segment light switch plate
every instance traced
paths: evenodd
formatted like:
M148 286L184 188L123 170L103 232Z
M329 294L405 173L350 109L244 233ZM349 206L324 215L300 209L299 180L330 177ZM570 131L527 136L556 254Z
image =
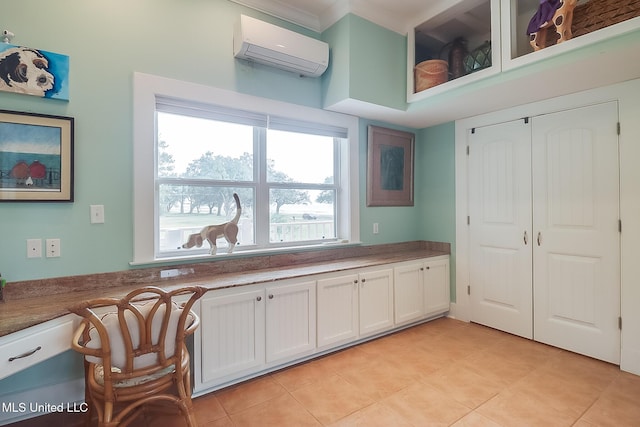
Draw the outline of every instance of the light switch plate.
M104 205L90 205L90 222L93 224L101 224L105 222L104 211Z

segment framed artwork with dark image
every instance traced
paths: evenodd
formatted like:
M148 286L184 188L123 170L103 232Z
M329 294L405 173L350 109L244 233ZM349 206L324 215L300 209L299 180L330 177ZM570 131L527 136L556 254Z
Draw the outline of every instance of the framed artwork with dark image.
M414 206L414 164L415 134L407 132L370 125L368 130L367 197L367 206Z
M48 115L0 110L0 202L25 201L54 202L73 202L73 195L74 118L70 117Z

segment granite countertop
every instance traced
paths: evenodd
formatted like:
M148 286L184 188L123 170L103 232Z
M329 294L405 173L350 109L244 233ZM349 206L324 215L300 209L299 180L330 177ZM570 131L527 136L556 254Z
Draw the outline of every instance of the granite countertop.
M299 255L285 255L229 260L175 267L189 274L169 279L160 278L160 271L170 269L171 267L156 268L64 278L8 283L5 289L5 301L0 303L0 337L69 314L67 307L80 301L102 297L121 297L138 288L151 285L170 290L180 287L198 285L212 290L256 284L265 284L281 280L298 278L325 273L336 272L450 254L449 245L418 241L419 245L401 244L379 245L375 250L356 248L338 250L328 256L323 250L321 256L314 256L315 252ZM234 263L232 267L224 263ZM345 250L350 255L345 257Z

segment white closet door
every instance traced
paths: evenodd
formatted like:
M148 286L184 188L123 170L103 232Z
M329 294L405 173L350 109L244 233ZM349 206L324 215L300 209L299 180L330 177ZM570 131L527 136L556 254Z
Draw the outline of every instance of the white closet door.
M534 339L552 345L614 363L620 362L620 335L618 327L620 308L620 257L618 224L619 214L619 166L617 124L617 103L612 102L533 118L532 149L533 165L534 287Z
M531 136L530 125L523 120L479 128L469 135L469 194L470 230L470 292L472 321L532 339L532 281L531 182Z

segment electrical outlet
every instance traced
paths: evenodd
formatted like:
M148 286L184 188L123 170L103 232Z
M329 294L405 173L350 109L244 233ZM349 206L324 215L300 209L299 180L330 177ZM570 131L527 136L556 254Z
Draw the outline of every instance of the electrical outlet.
M61 255L60 239L46 239L45 243L46 249L45 248L47 258L60 257Z
M27 258L38 258L42 257L42 239L27 239Z

